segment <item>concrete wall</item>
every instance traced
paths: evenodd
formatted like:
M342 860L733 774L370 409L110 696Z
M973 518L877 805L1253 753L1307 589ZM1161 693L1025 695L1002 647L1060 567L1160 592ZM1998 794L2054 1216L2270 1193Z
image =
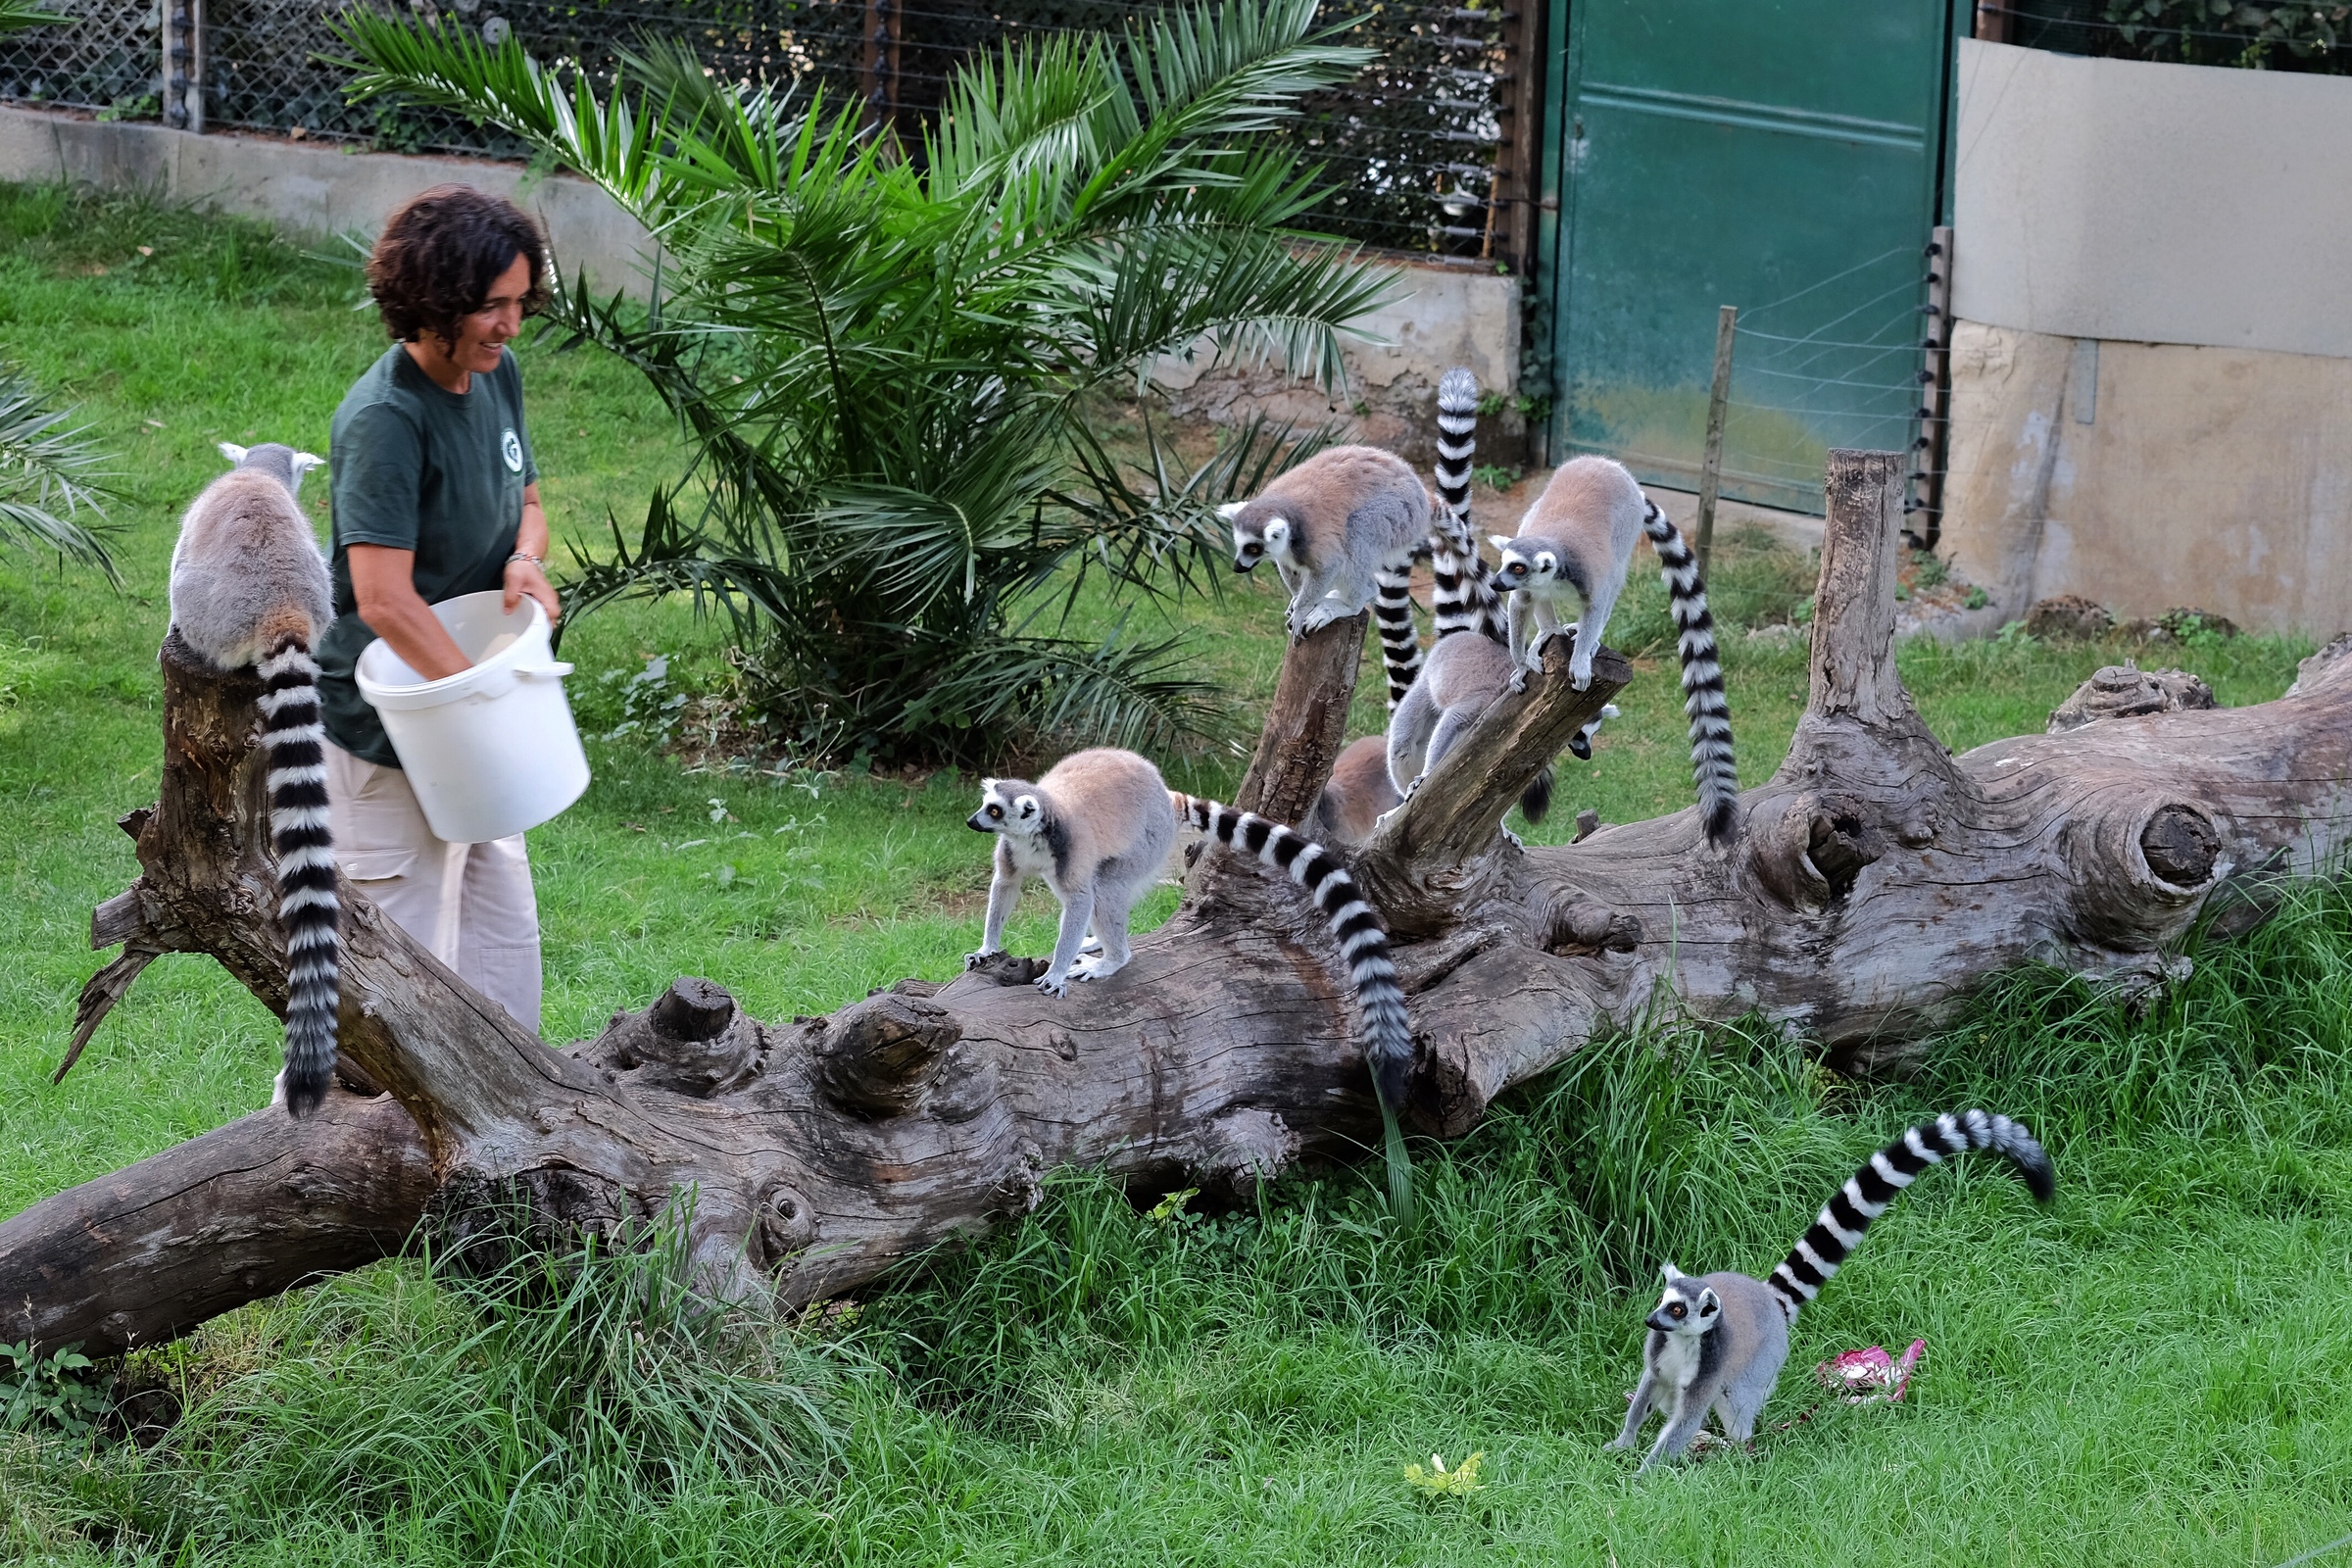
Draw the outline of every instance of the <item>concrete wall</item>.
M2352 625L2352 79L2083 59L1970 41L1962 44L1955 224L1952 432L1942 547L1962 575L1989 590L1993 624L2050 594L2079 593L2130 617L2182 606L2218 612L2249 627L2328 634Z
M2352 627L2352 358L2074 338L1962 321L1953 338L1953 438L1942 547L1960 575L1988 589L2003 620L2051 594L2078 593L2128 618L2182 606L2221 612L2247 627L2327 635Z
M562 174L529 182L520 166L491 161L360 152L343 145L226 134L194 134L146 123L104 123L64 114L0 108L0 181L67 181L153 191L168 200L257 218L290 231L322 237L354 230L371 236L400 202L432 184L454 179L516 199L542 219L566 277L585 266L596 288L644 296L655 246L643 229L589 182ZM1253 411L1307 423L1336 416L1365 439L1427 447L1437 380L1446 368L1467 364L1487 390L1514 392L1519 349L1519 292L1516 280L1463 268L1407 267L1403 295L1358 323L1373 341L1352 341L1345 352L1350 385L1335 399L1259 367L1212 367L1209 354L1163 361L1154 372L1180 413L1235 423ZM1496 433L1517 433L1517 416L1511 414Z
M458 180L516 200L540 217L566 276L585 267L599 291L620 288L641 296L648 286L654 242L595 185L562 174L529 182L521 166L492 161L357 152L340 145L225 134L195 134L149 123L100 122L64 114L0 108L0 180L19 182L68 181L116 188L144 188L170 201L260 219L286 230L320 238L355 230L371 237L400 203L432 184Z
M2352 78L2073 57L1967 39L1960 44L1955 206L1955 314L1987 324L2070 336L2352 356Z
M1349 383L1329 393L1284 377L1271 368L1242 364L1214 365L1205 344L1191 359L1164 357L1152 372L1177 414L1234 425L1256 414L1302 425L1337 419L1354 438L1391 448L1418 463L1434 457L1435 389L1445 370L1459 366L1472 369L1483 391L1508 396L1516 392L1521 331L1520 283L1514 278L1461 267L1406 266L1400 269L1400 295L1356 323L1364 338L1346 342L1343 352ZM1524 422L1514 410L1481 421L1481 461L1516 462L1523 450Z

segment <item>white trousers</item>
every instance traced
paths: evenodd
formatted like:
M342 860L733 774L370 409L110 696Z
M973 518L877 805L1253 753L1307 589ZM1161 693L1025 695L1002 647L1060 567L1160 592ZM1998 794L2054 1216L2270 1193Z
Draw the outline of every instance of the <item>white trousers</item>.
M483 995L503 1005L517 1021L536 1033L540 1025L542 991L541 946L532 882L522 834L485 843L450 843L434 836L402 770L366 761L329 743L324 747L333 847L343 874L392 921Z

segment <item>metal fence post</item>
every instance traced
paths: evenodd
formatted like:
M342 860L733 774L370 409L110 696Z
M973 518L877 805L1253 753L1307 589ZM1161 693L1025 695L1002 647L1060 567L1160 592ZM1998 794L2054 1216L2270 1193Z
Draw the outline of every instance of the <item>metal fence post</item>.
M1718 331L1698 494L1695 546L1701 582L1708 577L1716 511L1719 497L1724 432L1726 423L1738 308L1726 304L1719 309Z
M204 0L162 0L165 15L162 35L164 92L161 97L164 122L172 127L201 132L204 128Z

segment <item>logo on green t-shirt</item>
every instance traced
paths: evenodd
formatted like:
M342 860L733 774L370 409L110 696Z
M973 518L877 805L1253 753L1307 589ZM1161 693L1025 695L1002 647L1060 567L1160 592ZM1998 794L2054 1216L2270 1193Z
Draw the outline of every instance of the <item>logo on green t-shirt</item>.
M502 452L505 463L510 471L519 473L523 466L522 449L516 432L510 426L504 431L502 441Z

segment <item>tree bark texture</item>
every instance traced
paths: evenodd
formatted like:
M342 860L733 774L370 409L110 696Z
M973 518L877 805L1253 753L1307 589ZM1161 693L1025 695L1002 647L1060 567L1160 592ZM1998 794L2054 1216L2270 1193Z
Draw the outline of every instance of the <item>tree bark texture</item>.
M296 1124L270 1110L0 1223L0 1302L36 1341L107 1351L164 1337L311 1272L375 1257L420 1213L460 1237L519 1209L550 1239L630 1235L691 1192L690 1251L709 1289L798 1303L851 1290L935 1242L976 1234L1034 1205L1049 1168L1093 1163L1149 1192L1187 1185L1235 1194L1302 1157L1366 1147L1378 1127L1351 997L1321 920L1295 886L1214 850L1199 858L1179 909L1118 976L1053 1000L1028 985L1039 960L1001 956L943 985L910 979L828 1017L760 1022L708 980L686 979L582 1047L549 1050L411 942L347 886L341 1026L344 1078L387 1097L333 1094L325 1117ZM2029 959L2136 986L2163 982L2170 949L2220 891L2325 865L2336 852L2352 748L2352 678L2338 643L2312 659L2288 696L2256 708L2106 717L1951 757L1917 717L1891 660L1903 458L1833 453L1808 708L1780 771L1742 796L1729 846L1710 847L1692 810L1523 852L1498 830L1507 804L1635 671L1602 649L1589 690L1573 690L1557 644L1543 676L1496 704L1352 861L1392 928L1420 1054L1407 1119L1440 1137L1462 1134L1499 1094L1635 1016L1662 990L1700 1018L1760 1012L1817 1037L1839 1065L1887 1067L1980 979ZM82 1039L153 952L211 952L271 1006L283 1006L283 956L267 856L251 677L204 670L175 642L166 644L166 769L158 808L130 818L143 874L94 917L94 944L125 948L84 994ZM1365 622L1359 616L1294 645L1240 803L1296 820L1338 753Z

